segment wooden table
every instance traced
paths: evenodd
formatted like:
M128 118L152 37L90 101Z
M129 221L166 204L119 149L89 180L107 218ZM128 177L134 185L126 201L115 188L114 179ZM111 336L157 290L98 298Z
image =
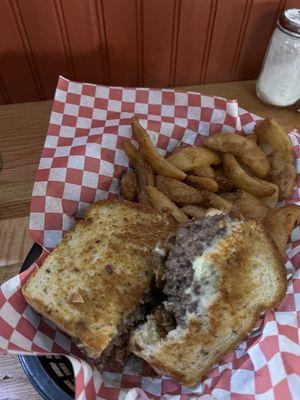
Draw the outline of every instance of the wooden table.
M0 106L0 149L3 159L3 168L0 174L0 283L8 279L19 271L21 263L32 244L27 232L30 201L34 178L45 137L51 109L52 101L29 103ZM181 88L233 99L238 99L240 106L263 117L272 116L287 129L300 128L300 114L292 110L269 107L263 104L256 98L254 81L223 83ZM35 400L41 398L31 386L21 368L16 356L1 354L0 359L0 400Z

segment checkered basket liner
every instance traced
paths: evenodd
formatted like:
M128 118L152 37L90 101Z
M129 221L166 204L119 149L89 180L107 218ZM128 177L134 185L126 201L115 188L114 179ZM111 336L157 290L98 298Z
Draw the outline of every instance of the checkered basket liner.
M44 248L42 255L29 269L6 282L0 287L0 351L35 354L66 354L73 365L75 380L75 396L77 400L90 399L128 400L147 399L181 400L202 399L277 400L300 399L300 350L299 341L300 313L300 241L299 225L293 230L286 254L286 264L289 280L287 294L276 311L268 311L258 322L252 334L209 371L200 384L192 388L185 387L166 376L158 376L143 361L132 356L122 370L106 369L102 374L89 363L83 359L80 352L69 338L52 323L38 314L28 306L21 294L21 287L49 253L60 241L64 233L73 226L75 219L83 216L88 206L96 200L119 197L119 177L128 167L128 160L120 146L120 141L126 138L131 139L130 119L134 114L138 116L142 125L150 132L153 141L163 156L179 144L200 145L205 136L218 132L235 132L242 135L250 133L259 117L239 108L237 101L176 90L161 89L110 87L76 82L60 77L58 82L47 134L33 190L30 219L30 231L32 238ZM300 134L296 130L289 133L295 152L297 168L297 187L288 203L299 203L300 173Z

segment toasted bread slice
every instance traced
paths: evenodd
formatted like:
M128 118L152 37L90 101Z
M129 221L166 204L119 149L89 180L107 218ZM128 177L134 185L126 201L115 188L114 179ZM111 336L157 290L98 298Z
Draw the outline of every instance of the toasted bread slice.
M107 201L96 202L89 208L84 219L65 235L62 241L47 258L39 269L31 276L21 291L29 304L40 313L56 323L60 329L77 339L90 357L98 358L111 342L117 338L120 328L132 323L134 313L149 294L153 274L151 262L151 251L158 241L162 240L176 229L176 224L166 216L161 215L149 207L125 201Z
M209 246L204 242L204 251L193 263L193 284L197 284L197 292L190 291L185 289L185 294L192 293L191 306L196 303L196 312L186 309L184 326L179 323L175 326L164 336L160 334L159 326L153 315L133 332L131 338L131 346L134 353L148 362L157 372L167 374L184 384L191 387L216 363L242 339L251 332L261 312L277 305L284 296L286 289L285 270L277 250L271 239L266 235L262 226L254 220L242 221L234 220L228 217L226 221L226 234L214 239ZM180 274L177 269L174 274ZM182 256L183 252L176 251Z

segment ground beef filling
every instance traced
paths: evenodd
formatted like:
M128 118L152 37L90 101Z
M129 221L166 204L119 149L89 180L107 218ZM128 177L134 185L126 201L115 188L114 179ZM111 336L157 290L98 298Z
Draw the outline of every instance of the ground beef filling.
M139 323L145 319L145 305L140 305L137 309L126 318L124 323L121 323L118 327L118 334L109 344L102 353L100 358L96 360L96 365L100 368L107 367L118 368L122 368L126 360L129 355L129 349L128 345L130 333L137 325Z
M163 291L167 298L165 302L165 308L167 312L172 312L178 325L185 325L185 319L186 311L193 312L197 309L197 304L192 302L190 295L185 293L186 289L191 286L193 279L194 271L192 265L195 257L202 255L205 250L209 247L216 236L224 235L226 230L225 218L224 214L218 214L213 216L209 216L201 219L194 220L180 227L178 230L175 243L171 248L168 254L165 264L165 285Z
M176 328L176 322L174 316L174 314L167 311L164 307L165 306L159 305L155 310L152 316L156 324L157 330L157 331L160 337L163 338L168 334L168 332Z

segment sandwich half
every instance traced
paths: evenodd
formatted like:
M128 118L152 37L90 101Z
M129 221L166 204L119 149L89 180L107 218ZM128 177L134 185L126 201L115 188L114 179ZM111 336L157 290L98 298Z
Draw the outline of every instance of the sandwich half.
M277 305L284 296L286 289L286 281L285 270L275 246L260 224L253 220L237 220L224 213L217 213L188 223L180 227L167 254L165 262L164 291L165 300L148 318L147 322L135 329L131 336L131 348L134 353L148 362L158 373L167 374L187 386L193 386L218 361L252 330L261 312Z
M34 309L55 323L63 331L72 336L87 355L103 363L110 357L115 350L125 345L129 335L129 330L144 317L144 304L149 300L153 275L151 252L157 242L164 240L178 226L165 215L161 215L151 208L139 204L116 200L112 201L95 202L87 212L84 219L76 224L74 228L66 233L62 241L47 258L39 269L33 273L22 290L24 297Z

